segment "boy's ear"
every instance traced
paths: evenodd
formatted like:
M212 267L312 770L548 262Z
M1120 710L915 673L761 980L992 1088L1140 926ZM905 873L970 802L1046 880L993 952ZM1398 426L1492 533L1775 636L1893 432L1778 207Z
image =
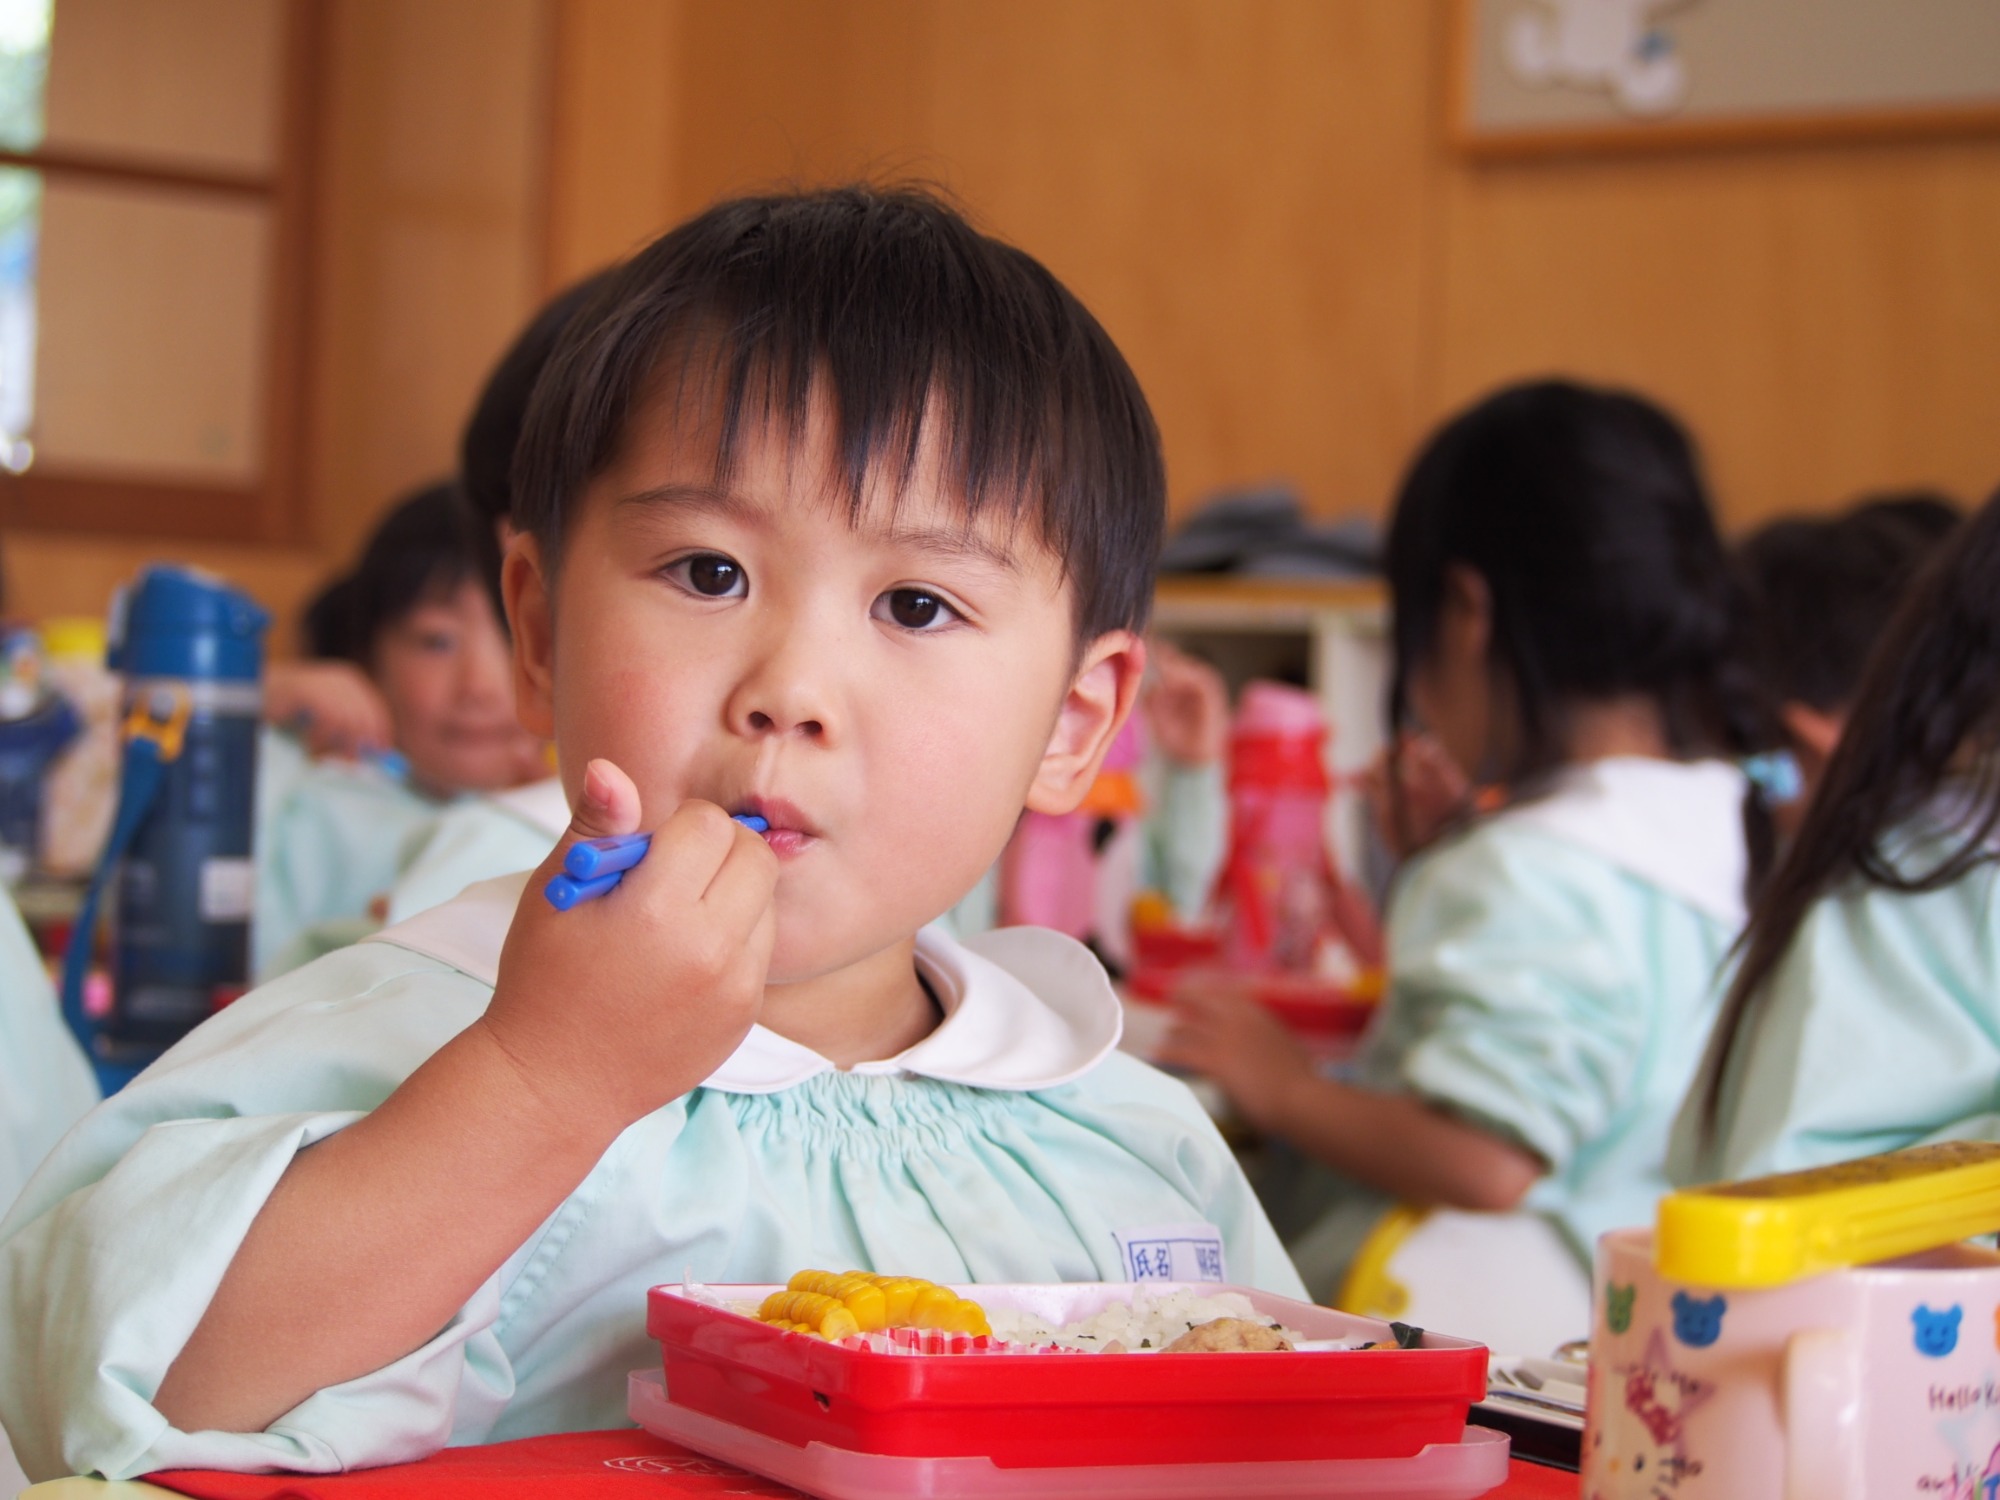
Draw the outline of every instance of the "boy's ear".
M552 609L551 596L541 551L534 537L515 531L508 541L501 565L501 591L511 637L513 677L517 714L522 726L544 740L554 737Z
M1136 704L1146 658L1146 645L1135 632L1118 630L1097 637L1086 650L1060 708L1055 727L1025 801L1027 810L1056 815L1071 812L1082 802L1116 736Z

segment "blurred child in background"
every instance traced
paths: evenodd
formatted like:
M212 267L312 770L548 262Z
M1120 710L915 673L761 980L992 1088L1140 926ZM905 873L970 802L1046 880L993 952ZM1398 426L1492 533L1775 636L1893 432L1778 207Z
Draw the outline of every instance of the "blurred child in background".
M383 739L354 745L356 760L332 755L309 761L306 747L288 737L268 736L259 789L258 897L254 925L255 970L261 977L279 973L381 926L387 895L408 857L446 807L463 796L511 788L541 772L542 747L516 720L506 642L478 572L470 523L450 484L437 484L402 500L378 525L352 571L335 581L308 607L302 627L307 654L318 661L350 664L380 698ZM324 724L335 717L317 697L312 721Z
M1804 825L1758 901L1702 1074L1676 1125L1671 1173L1683 1183L1783 1172L1944 1139L2000 1140L2000 701L2000 495L1995 496L1918 575L1870 662Z
M459 498L469 535L474 577L503 633L507 627L499 590L499 567L505 541L512 535L512 463L530 398L561 333L609 276L603 272L561 293L537 314L496 366L482 390L461 439ZM454 898L471 883L540 864L568 823L571 810L552 766L546 759L515 784L464 799L443 813L411 852L388 897L388 918L396 922Z
M1521 1303L1544 1315L1552 1343L1587 1329L1587 1264L1599 1232L1648 1218L1663 1187L1667 1132L1715 1008L1714 976L1742 922L1750 862L1746 825L1768 843L1768 815L1730 756L1749 745L1754 693L1730 660L1735 623L1724 555L1689 438L1669 415L1635 395L1551 381L1506 389L1452 420L1424 446L1397 499L1387 550L1395 664L1393 729L1426 731L1447 763L1425 772L1428 784L1504 786L1498 811L1459 814L1401 873L1388 914L1388 993L1352 1080L1325 1076L1270 1017L1223 994L1187 996L1167 1056L1218 1081L1250 1123L1333 1169L1332 1205L1291 1247L1316 1295L1339 1294L1352 1260L1393 1204L1481 1213L1458 1222L1460 1296L1450 1326L1476 1336ZM1552 1280L1523 1289L1531 1264Z
M1940 495L1913 493L1870 498L1839 517L1791 517L1767 524L1739 544L1734 555L1747 610L1751 662L1761 678L1795 776L1781 765L1782 784L1771 787L1780 830L1791 837L1836 745L1865 664L1914 575L1962 519L1958 507Z

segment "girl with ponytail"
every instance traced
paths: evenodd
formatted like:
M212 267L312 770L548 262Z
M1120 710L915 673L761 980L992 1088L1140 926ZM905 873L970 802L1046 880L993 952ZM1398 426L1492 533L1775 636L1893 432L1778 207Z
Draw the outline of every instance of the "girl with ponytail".
M1252 1123L1337 1173L1333 1204L1291 1246L1310 1287L1360 1311L1394 1306L1367 1274L1385 1264L1414 1299L1402 1316L1532 1353L1587 1331L1589 1253L1603 1230L1648 1219L1662 1190L1668 1131L1714 1015L1717 973L1743 923L1746 895L1770 841L1768 809L1736 763L1758 740L1754 693L1732 654L1738 626L1725 558L1691 442L1672 417L1635 395L1548 380L1505 389L1447 423L1422 450L1395 503L1385 565L1393 600L1393 730L1421 736L1470 784L1505 788L1497 809L1461 812L1403 870L1388 908L1388 994L1352 1079L1328 1078L1255 1011L1209 998L1187 1002L1173 1056L1214 1076ZM1457 1247L1441 1260L1387 1243L1425 1212L1423 1234Z
M1671 1171L1679 1182L1732 1178L1814 1166L1938 1139L2000 1139L2000 753L2000 493L1939 548L1915 581L1867 663L1850 716L1795 840L1757 902L1706 1061L1676 1127Z

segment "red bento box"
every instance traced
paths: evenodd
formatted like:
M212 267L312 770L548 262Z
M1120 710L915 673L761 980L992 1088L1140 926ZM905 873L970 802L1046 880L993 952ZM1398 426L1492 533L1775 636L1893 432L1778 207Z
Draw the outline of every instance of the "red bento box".
M817 1443L857 1453L919 1457L983 1455L1000 1469L1289 1460L1399 1458L1463 1440L1470 1404L1486 1397L1486 1347L1429 1333L1415 1349L1226 1353L893 1354L846 1347L787 1332L696 1298L674 1285L649 1292L648 1331L662 1346L667 1396L674 1404L796 1446ZM1056 1324L1080 1321L1136 1291L1130 1284L1078 1284L1051 1286L982 1285L956 1288L988 1306L1021 1306ZM1389 1336L1386 1324L1242 1287L1146 1283L1151 1291L1240 1292L1260 1311L1311 1339ZM727 1302L757 1302L777 1287L716 1285L705 1290Z

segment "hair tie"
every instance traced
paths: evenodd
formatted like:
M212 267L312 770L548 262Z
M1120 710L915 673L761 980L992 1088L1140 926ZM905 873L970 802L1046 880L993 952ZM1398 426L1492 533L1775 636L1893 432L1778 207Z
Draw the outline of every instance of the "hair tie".
M1787 804L1799 800L1804 792L1803 776L1796 758L1791 752L1780 750L1746 757L1739 762L1740 768L1753 785L1772 803Z

